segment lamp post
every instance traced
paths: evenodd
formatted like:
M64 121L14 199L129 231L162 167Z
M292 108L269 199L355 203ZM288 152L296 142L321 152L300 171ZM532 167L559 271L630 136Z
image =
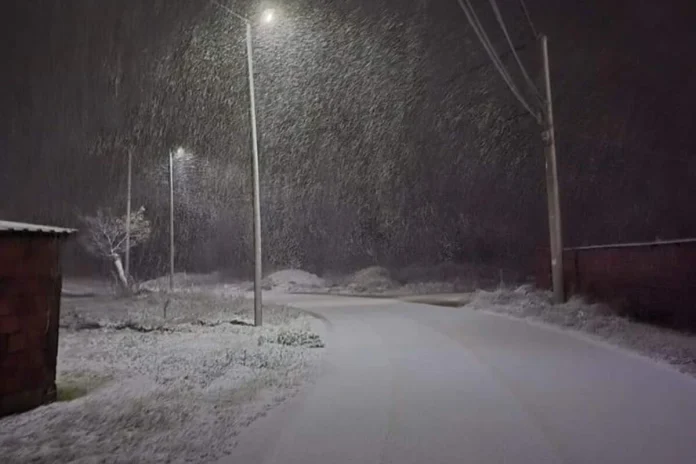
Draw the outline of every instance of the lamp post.
M248 68L248 75L252 144L252 157L253 209L253 238L255 271L254 276L254 326L262 326L262 291L261 287L262 271L261 221L258 142L256 115L253 61L252 29L250 20L218 2L214 2L225 11L244 22L246 29L246 44ZM274 20L275 14L274 10L268 9L263 12L261 19L264 23L270 23Z
M130 287L130 239L131 217L132 181L132 150L128 150L127 194L126 217L126 222L125 227L126 231L125 246L125 272L127 281Z
M182 177L182 171L193 158L193 154L180 146L175 150L169 150L168 167L169 206L169 291L173 292L175 284L174 276L175 274L175 242L174 237L175 227L174 182L175 177L174 172L176 166L181 167L179 177ZM182 183L177 180L178 184ZM182 178L185 182L185 177Z
M175 252L174 247L175 246L174 241L174 177L173 173L174 163L174 154L172 150L169 153L169 195L169 211L170 215L169 220L170 244L169 280L169 291L173 293L174 287L174 256Z

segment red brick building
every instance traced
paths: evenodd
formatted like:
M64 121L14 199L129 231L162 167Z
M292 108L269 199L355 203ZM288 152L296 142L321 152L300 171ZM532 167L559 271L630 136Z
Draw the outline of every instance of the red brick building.
M58 327L62 279L60 261L60 243L76 231L69 229L0 221L0 416L24 411L54 400L56 396L55 378L58 341Z

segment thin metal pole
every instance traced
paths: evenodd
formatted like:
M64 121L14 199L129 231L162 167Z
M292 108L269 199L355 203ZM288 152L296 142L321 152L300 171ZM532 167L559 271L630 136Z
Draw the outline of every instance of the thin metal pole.
M559 187L557 167L554 122L547 37L543 34L540 38L540 42L543 61L546 108L544 114L544 129L543 136L545 156L548 204L551 262L553 290L553 298L555 303L561 303L565 301L565 296L563 274L563 251L562 226Z
M130 149L128 152L128 161L127 184L127 194L126 217L126 234L125 249L125 270L126 278L130 283L130 246L131 224L131 200L132 178L132 153Z
M169 283L170 291L173 291L174 287L174 252L175 254L174 245L174 187L173 164L173 152L170 150L169 157L169 171L170 217L170 270Z
M246 29L247 55L248 61L248 78L249 84L252 142L252 164L253 200L253 228L254 238L253 242L254 248L255 273L254 274L254 326L262 326L262 291L261 287L262 271L261 217L260 202L259 163L255 97L253 63L252 36L251 23L245 19Z

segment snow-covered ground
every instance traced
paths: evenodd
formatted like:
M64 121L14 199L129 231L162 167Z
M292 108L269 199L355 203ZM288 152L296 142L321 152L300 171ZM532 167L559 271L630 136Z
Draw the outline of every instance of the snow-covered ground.
M275 272L266 277L265 283L276 289L282 290L305 289L318 289L326 286L325 280L311 273L305 271L294 269L288 269Z
M233 435L272 405L292 394L315 371L322 350L310 349L318 340L312 329L319 322L287 308L276 307L266 311L267 326L260 330L251 327L251 303L240 296L251 288L249 283L222 283L219 276L178 275L176 294L150 293L126 301L107 296L67 299L63 306L58 385L68 394L85 390L91 393L73 401L46 406L21 416L0 420L0 447L16 462L137 462L178 461L207 462L231 450ZM608 307L575 298L563 305L552 305L548 293L526 286L471 291L476 275L437 280L434 276L392 276L382 268L373 267L339 278L322 278L298 269L276 272L264 279L264 287L286 292L315 292L403 297L409 295L458 292L456 301L467 301L462 310L496 312L580 331L670 364L696 377L696 336L639 323L615 315ZM153 290L168 286L166 278L148 284ZM493 278L489 276L484 287L495 288Z
M413 272L404 271L398 272L394 275L388 270L379 266L372 266L344 276L335 276L324 279L304 271L282 271L276 274L283 278L275 278L274 287L284 288L292 292L303 292L354 295L400 296L433 293L448 293L470 291L483 287L488 287L498 284L497 280L492 282L490 278L484 279L463 270L461 277L454 276L446 279L438 277L437 267L430 272L426 269ZM293 284L287 285L275 284L275 281L292 280Z
M550 293L526 285L515 288L502 288L492 291L479 290L472 294L469 302L464 308L469 309L496 312L575 330L597 337L612 344L632 350L657 360L668 363L681 371L696 377L696 337L695 335L637 322L618 316L605 304L591 304L575 296L565 304L552 305Z
M216 287L224 282L224 278L221 273L215 272L204 274L178 272L174 274L174 283L176 291L198 291L204 288ZM168 275L159 277L140 283L140 288L151 291L168 291L170 278Z
M250 325L251 303L229 293L216 294L191 292L170 295L156 293L128 299L109 297L64 299L62 310L57 382L60 397L77 399L61 401L25 413L0 420L0 446L3 462L208 462L223 456L232 449L236 433L272 406L290 396L315 373L322 353L317 321L301 312L278 306L265 306L265 327L256 329ZM167 306L167 318L162 317Z
M505 276L502 272L497 286L494 279L495 269L485 269L481 275L473 268L459 266L449 270L450 278L446 280L437 280L438 274L445 275L441 268L408 270L393 274L383 268L374 266L356 272L351 275L325 280L326 285L304 288L300 286L291 287L291 291L363 296L378 296L398 298L408 301L429 303L428 297L422 298L412 296L433 295L432 302L448 306L463 305L467 309L490 311L533 320L583 332L618 346L629 349L670 364L683 372L696 376L696 335L690 334L638 322L619 316L604 304L591 304L576 296L563 305L552 305L549 293L536 289L530 285L514 286L504 285ZM472 285L481 284L491 290L476 289Z
M320 463L343 464L366 463L500 463L559 464L563 463L692 464L696 462L696 447L693 440L696 423L696 381L641 357L580 336L485 312L408 303L399 300L286 294L274 297L325 316L331 325L331 349L327 351L327 366L315 384L299 398L273 411L242 434L228 463L298 464Z

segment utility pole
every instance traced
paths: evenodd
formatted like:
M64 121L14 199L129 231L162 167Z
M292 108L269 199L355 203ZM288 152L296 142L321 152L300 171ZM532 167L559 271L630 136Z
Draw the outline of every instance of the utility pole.
M125 270L126 278L130 283L130 240L131 218L131 207L132 173L132 151L128 149L128 161L127 184L127 194L126 217L126 235L125 248L126 246L125 255Z
M478 37L487 53L503 79L516 98L543 128L542 135L544 146L548 208L548 219L550 239L550 248L553 291L553 298L555 303L562 303L565 299L563 276L563 250L562 231L554 127L552 94L551 90L548 45L546 36L537 34L526 6L524 0L519 0L534 35L538 38L543 66L543 85L545 89L545 96L541 95L527 73L523 64L517 53L500 11L495 0L489 0L501 29L527 83L532 88L543 107L540 116L538 108L528 102L515 84L512 76L507 70L503 64L469 0L459 0L460 7L464 12L471 27Z
M539 39L543 63L543 78L545 90L545 102L542 138L544 144L548 206L548 218L550 238L550 246L553 292L553 299L556 304L565 302L565 297L563 273L563 251L562 226L556 154L555 135L549 61L548 44L546 35L541 35Z
M169 151L169 177L170 211L170 270L169 283L170 291L173 291L174 287L174 187L173 164L173 152Z
M260 204L259 157L255 101L255 95L253 69L253 61L252 30L250 21L245 18L246 30L246 39L248 66L248 76L250 100L250 108L252 139L252 164L253 200L253 206L254 258L255 262L254 283L254 325L258 327L262 325L262 291L261 287L262 271L261 219Z

